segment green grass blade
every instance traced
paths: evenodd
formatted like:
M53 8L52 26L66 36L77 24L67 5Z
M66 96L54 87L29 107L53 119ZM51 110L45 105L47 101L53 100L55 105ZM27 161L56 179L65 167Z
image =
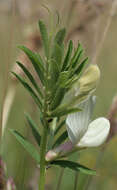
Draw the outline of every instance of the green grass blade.
M60 29L57 33L54 40L55 42L56 43L60 45L60 47L63 43L65 37L66 31L66 29L64 28L62 29Z
M81 58L83 53L83 49L80 43L79 43L77 48L71 60L69 65L69 69L74 68L79 64L80 64L80 58Z
M39 22L39 26L42 39L44 48L45 50L45 54L48 60L49 56L49 40L47 30L45 24L44 25L43 21L40 20Z
M50 106L51 110L53 110L57 108L59 106L63 99L66 92L66 87L65 89L66 85L67 80L68 82L69 77L69 73L68 71L64 71L60 73L59 77L53 92L52 95L53 98Z
M57 135L60 130L65 124L65 120L63 120L58 126L55 131L54 134L55 135Z
M96 175L96 171L95 171L84 166L78 163L66 160L55 160L57 161L53 161L52 160L51 165L56 165L64 168L68 168L75 171L79 171L85 174L90 175Z
M62 88L58 88L55 93L55 95L51 103L50 108L52 110L56 109L60 104L62 101L64 97L66 90L67 89Z
M80 66L76 69L74 74L79 75L81 75L83 70L86 64L87 66L88 62L88 57L86 58L81 62Z
M68 137L68 134L66 130L65 132L62 133L62 135L60 135L60 138L59 136L53 145L52 148L54 148L58 146L64 142Z
M64 88L66 85L67 80L68 81L70 74L70 72L68 71L64 71L60 73L58 80L58 84L57 85L62 88Z
M37 83L32 75L27 69L24 65L17 61L18 62L16 62L19 66L24 72L29 79L32 84L37 91L41 97L42 99L43 96L40 89L37 84Z
M55 60L50 60L49 65L49 69L50 79L48 81L48 85L50 90L54 89L53 88L53 85L54 87L58 79L60 71L59 70L58 64L57 64Z
M64 71L69 64L72 53L73 47L73 42L71 41L70 40L69 44L66 56L65 57L62 68L62 71Z
M52 117L59 117L67 115L73 113L81 111L81 109L77 108L63 108L65 107L62 108L63 107L59 108L53 111L51 114ZM68 106L64 106L66 107Z
M83 54L83 50L81 50L78 54L77 56L72 63L72 68L74 68L78 65L80 64L80 60Z
M39 54L32 52L31 50L24 46L18 46L19 48L20 49L27 55L31 62L38 76L42 83L43 85L45 80L44 74L45 72L44 66L44 63L43 63L41 58Z
M52 50L52 54L51 58L56 61L57 65L58 63L59 70L61 70L61 66L64 49L63 51L63 45L62 47L60 46L56 43L55 43Z
M33 145L25 138L18 132L14 130L10 130L11 132L16 138L25 149L35 161L39 164L40 160L40 156L38 151L37 150L34 146L35 145Z
M35 123L28 114L25 114L27 121L32 131L32 133L38 145L40 146L41 140L41 136L38 129L37 125Z
M79 42L76 50L72 58L71 62L75 62L75 61L77 58L81 50L82 52L83 49L80 43Z
M24 87L30 94L35 102L39 107L41 110L42 104L35 92L33 90L23 78L16 74L17 73L12 72L20 82Z

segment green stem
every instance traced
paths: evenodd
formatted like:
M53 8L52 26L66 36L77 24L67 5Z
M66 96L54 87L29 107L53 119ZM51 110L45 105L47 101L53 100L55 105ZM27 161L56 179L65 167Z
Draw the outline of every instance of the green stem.
M78 172L75 172L75 179L74 186L74 190L77 190L78 188Z
M93 176L89 176L88 183L86 185L85 190L90 190L94 188L95 186L96 188L95 184L96 186L97 178ZM96 161L95 170L101 166L101 162L104 155L106 149L102 147L102 149L100 151Z
M45 90L45 98L44 105L43 120L43 130L41 142L40 149L40 175L39 186L39 190L44 190L45 188L45 184L46 168L46 164L45 157L47 144L48 130L48 122L46 117L47 107L48 107L46 97L47 99L47 95Z
M60 172L57 185L56 188L56 190L60 190L61 185L63 176L64 174L64 169L63 167L60 171Z
M41 158L40 159L40 175L39 186L39 190L44 190L45 188L45 181L46 169L45 156L46 152L47 138L47 131L48 133L47 127L44 126L43 128L43 132L41 144L40 151Z
M46 171L46 162L45 158L46 152L47 143L48 133L48 127L49 129L48 121L46 117L46 114L48 110L48 91L47 93L48 87L48 81L47 83L49 71L48 64L48 59L46 62L46 74L47 78L45 86L45 97L43 107L44 108L43 111L43 131L41 143L40 148L40 173L39 186L39 190L43 190L45 189L45 185Z

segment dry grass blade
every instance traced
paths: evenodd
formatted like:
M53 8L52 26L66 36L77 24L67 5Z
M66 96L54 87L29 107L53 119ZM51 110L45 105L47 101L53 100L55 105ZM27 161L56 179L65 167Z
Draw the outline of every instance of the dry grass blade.
M4 85L5 83L4 89L2 103L1 113L0 126L1 126L0 129L0 137L2 134L3 120L4 118L3 119L4 115L3 117L4 111L4 106L5 106L4 104L6 103L5 100L7 92L8 86L8 78L9 68L11 57L11 51L10 51L12 48L13 43L14 41L13 42L14 36L14 30L15 22L14 24L15 20L16 10L15 8L16 4L16 0L12 0L12 12L11 25L11 29L9 33L10 33L9 38L10 36L9 40L8 55L7 54L8 59L6 67L5 76L4 81L5 81Z

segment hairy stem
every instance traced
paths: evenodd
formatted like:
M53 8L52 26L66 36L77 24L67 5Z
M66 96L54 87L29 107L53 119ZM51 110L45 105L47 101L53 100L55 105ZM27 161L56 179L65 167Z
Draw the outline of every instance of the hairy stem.
M47 138L47 133L48 131L46 127L44 127L43 129L42 142L41 140L40 155L41 155L40 162L40 175L39 186L39 190L44 190L45 184L45 177L46 171L45 156L46 152Z
M45 188L44 189L45 185L45 182L46 168L45 153L46 155L47 138L48 136L48 122L46 116L47 111L48 107L47 98L47 92L45 88L45 98L43 108L44 108L43 115L43 130L41 143L40 150L40 175L39 186L39 190L44 190Z
M47 113L49 108L48 101L48 82L46 81L45 87L45 91L44 93L45 95L43 107L43 130L41 143L40 150L40 175L39 186L39 190L43 190L45 189L45 185L46 171L46 162L45 158L46 152L47 143L48 131L49 125L48 120L46 116ZM48 63L48 59L47 57L46 64L46 73L47 79L48 81L49 69Z

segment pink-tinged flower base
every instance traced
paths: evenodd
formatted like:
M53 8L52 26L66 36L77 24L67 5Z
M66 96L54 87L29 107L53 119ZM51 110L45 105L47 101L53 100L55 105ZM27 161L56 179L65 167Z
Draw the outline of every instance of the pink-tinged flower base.
M74 146L71 141L67 141L69 142L64 142L66 143L62 144L58 147L54 149L49 151L50 152L47 152L46 156L45 160L46 158L46 161L51 161L55 159L59 156L63 157L61 156L63 156L67 153L71 152L73 150Z

